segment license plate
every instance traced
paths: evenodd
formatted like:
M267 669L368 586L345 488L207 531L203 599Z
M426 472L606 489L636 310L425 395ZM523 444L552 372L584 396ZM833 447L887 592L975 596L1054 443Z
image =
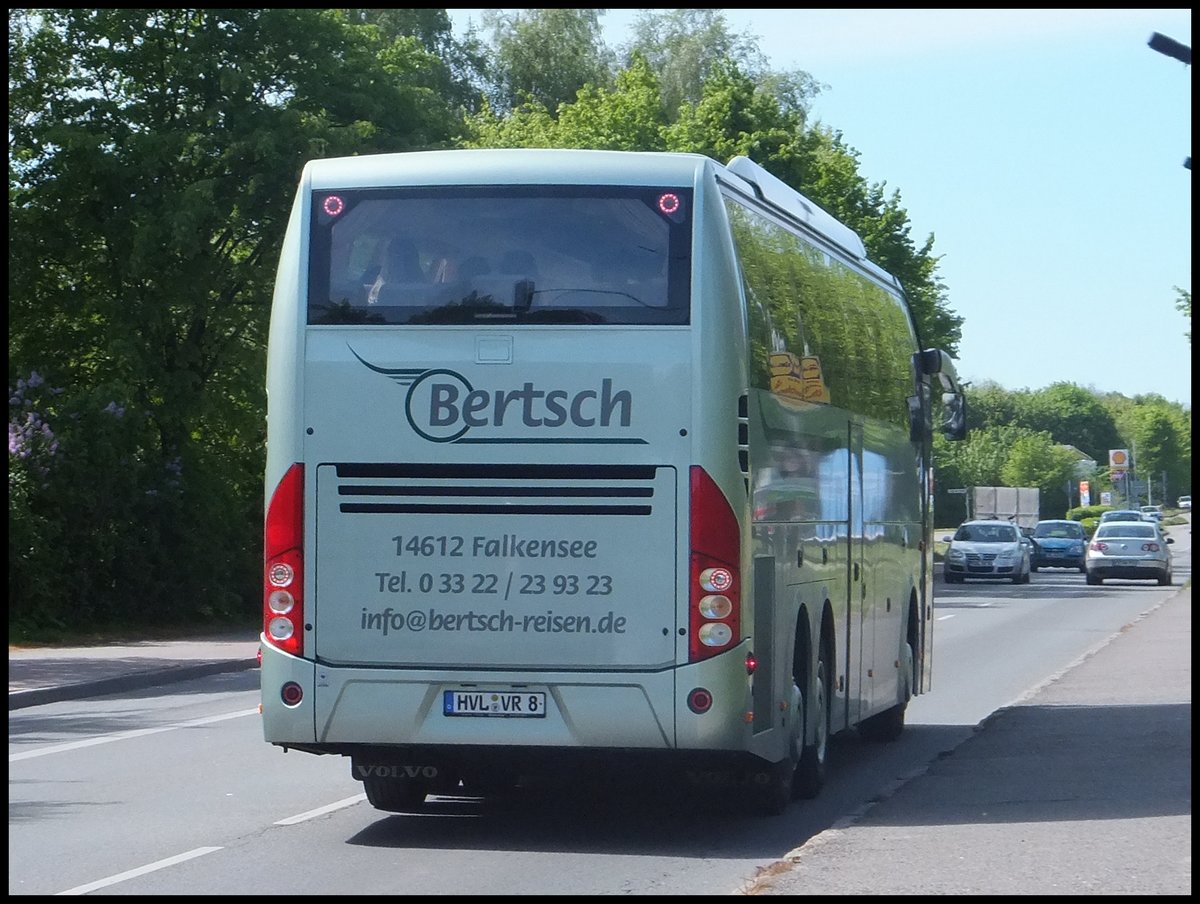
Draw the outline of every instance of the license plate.
M521 692L480 690L462 691L448 691L443 692L443 711L445 716L461 716L519 718L545 718L545 692Z

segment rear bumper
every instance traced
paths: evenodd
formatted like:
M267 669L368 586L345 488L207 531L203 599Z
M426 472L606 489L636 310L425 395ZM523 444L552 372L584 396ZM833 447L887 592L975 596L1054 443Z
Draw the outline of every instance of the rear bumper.
M944 567L944 572L957 576L982 578L993 577L1012 577L1017 571L1016 565L1003 565L999 566L983 565L967 565L945 562Z
M1032 559L1032 566L1039 568L1068 568L1077 569L1085 566L1085 558L1083 554L1075 555L1053 555L1041 554Z
M1166 576L1169 569L1157 563L1143 566L1107 566L1100 564L1090 563L1086 566L1088 574L1101 578L1113 578L1137 580L1160 580Z
M327 666L289 655L264 642L261 675L264 739L271 743L315 753L347 754L367 748L394 747L413 749L475 748L474 758L489 749L511 747L552 749L747 750L751 748L750 725L744 718L728 718L730 711L740 715L752 710L744 644L709 660L654 672L526 672ZM443 711L443 692L464 688L477 692L528 692L545 694L545 716L537 718L449 717ZM688 694L695 688L706 688L716 703L703 714L692 713L687 704ZM288 706L282 702L284 685L291 684L300 701Z

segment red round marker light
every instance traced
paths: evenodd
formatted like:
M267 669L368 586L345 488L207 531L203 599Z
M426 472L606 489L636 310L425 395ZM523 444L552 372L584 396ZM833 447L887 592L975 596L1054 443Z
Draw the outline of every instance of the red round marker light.
M662 213L669 216L673 215L679 211L681 204L679 196L673 193L668 192L661 195L658 200L658 207Z
M723 593L729 591L733 584L733 574L728 568L717 567L703 570L699 577L700 586L708 593Z
M324 199L322 206L325 213L332 217L339 216L345 209L345 202L340 196L332 195Z

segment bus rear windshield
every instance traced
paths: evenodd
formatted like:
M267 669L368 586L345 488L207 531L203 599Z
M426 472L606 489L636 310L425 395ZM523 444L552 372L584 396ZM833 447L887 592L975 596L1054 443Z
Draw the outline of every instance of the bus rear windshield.
M309 324L557 324L687 324L689 312L692 191L678 187L578 186L454 186L381 190L318 191L313 193L308 291Z

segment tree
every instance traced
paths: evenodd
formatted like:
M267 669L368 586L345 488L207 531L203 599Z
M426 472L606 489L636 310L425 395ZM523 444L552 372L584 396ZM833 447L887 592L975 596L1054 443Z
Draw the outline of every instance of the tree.
M746 35L739 36L730 33L722 9L675 9L671 10L645 10L635 19L632 39L625 51L626 66L635 55L644 58L658 77L661 87L661 105L667 121L674 121L684 104L693 107L700 103L705 82L715 64L734 61L745 72L763 72L769 69L755 39Z
M1191 302L1190 291L1185 290L1178 287L1174 287L1178 297L1176 301L1176 309L1180 311L1188 320L1190 325L1191 309ZM1190 344L1190 327L1185 333Z
M1065 487L1074 479L1076 460L1070 451L1054 441L1048 433L1040 432L1017 437L1008 451L1008 456L1000 472L1005 486L1034 487L1039 489L1041 511L1065 513L1070 506Z
M984 381L967 387L968 411L968 425L971 430L1021 423L1023 413L1028 407L1028 391L1010 391L994 381Z
M465 112L479 112L482 95L490 79L487 55L473 29L461 40L455 37L448 11L443 8L401 8L397 9L346 9L345 13L349 21L378 27L385 42L391 43L402 37L415 37L423 48L441 62L431 68L432 82L441 98Z
M1034 430L1048 432L1056 442L1073 445L1098 462L1108 462L1108 450L1122 447L1121 435L1112 417L1095 393L1071 383L1059 382L1030 394L1020 422Z
M1157 481L1165 473L1167 485L1163 490L1164 498L1172 495L1171 488L1175 489L1175 495L1191 488L1190 418L1185 418L1164 399L1143 402L1134 409L1130 431L1131 449L1135 451L1134 468L1139 478Z
M603 42L599 19L603 9L537 9L508 12L490 9L483 12L484 29L491 32L493 45L491 67L495 83L492 106L505 112L530 101L551 111L575 99L578 91L588 84L604 87L612 84L616 56Z
M1004 468L1008 461L1010 450L1021 438L1035 436L1035 432L1012 424L969 432L966 441L946 445L963 486L1009 486L1004 477Z
M310 157L447 145L461 125L442 97L445 67L414 38L383 39L378 29L349 24L338 10L43 9L10 11L10 392L37 379L40 395L25 398L60 444L54 456L34 445L16 473L10 440L10 476L25 479L20 514L57 528L54 572L30 543L10 549L10 594L19 613L47 622L68 617L76 626L121 611L164 620L208 612L255 611L259 604L264 347L277 252L302 165ZM10 410L10 435L29 424Z

